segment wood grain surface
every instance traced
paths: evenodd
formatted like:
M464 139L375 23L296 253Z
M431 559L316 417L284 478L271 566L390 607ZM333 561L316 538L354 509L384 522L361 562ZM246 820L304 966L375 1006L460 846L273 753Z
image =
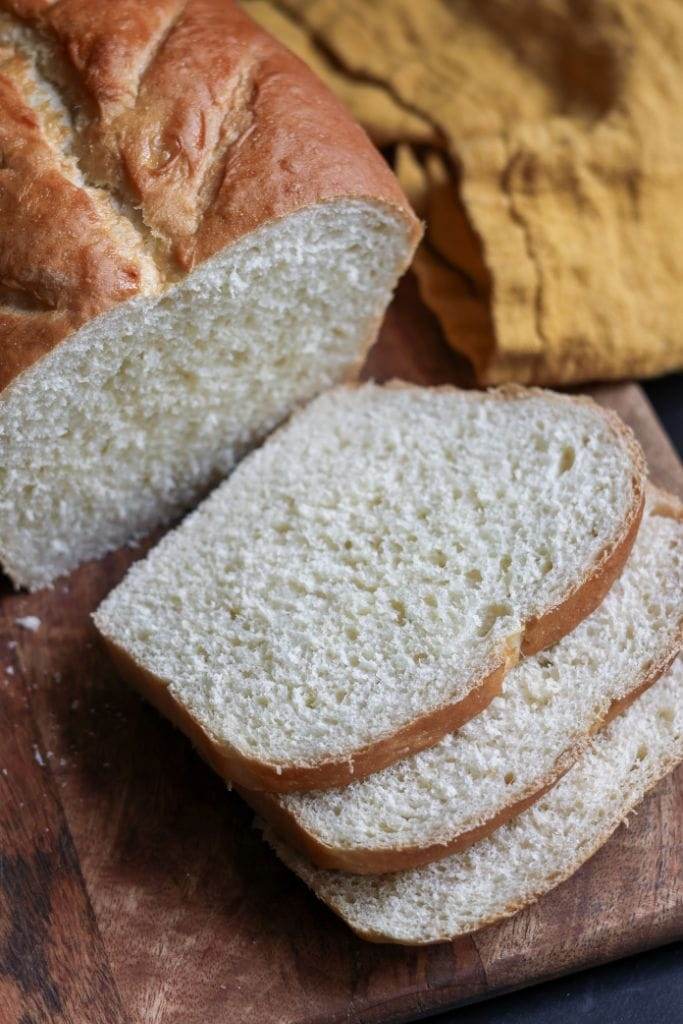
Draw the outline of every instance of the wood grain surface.
M628 824L569 881L512 920L447 945L421 950L364 944L327 910L272 856L251 826L252 814L197 758L187 741L122 685L98 647L88 615L145 548L139 546L85 566L52 590L33 595L13 594L5 581L0 589L0 1024L56 1022L120 1024L321 1024L399 1021L661 944L683 934L683 898L680 857L683 841L683 771L662 782ZM367 373L381 379L397 376L425 383L462 381L463 366L444 346L430 314L418 303L413 282L407 280L388 314L380 343L370 356ZM683 471L641 390L633 384L594 389L595 398L617 409L641 437L656 481L683 496ZM20 627L15 620L29 614L41 618L36 633Z

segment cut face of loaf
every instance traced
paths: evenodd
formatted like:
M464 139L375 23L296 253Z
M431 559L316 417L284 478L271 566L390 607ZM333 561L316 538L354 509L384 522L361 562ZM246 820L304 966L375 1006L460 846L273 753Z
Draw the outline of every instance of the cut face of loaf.
M574 873L604 843L642 799L646 792L683 759L683 660L677 658L669 672L602 731L562 780L531 808L467 850L429 865L393 874L363 876L317 869L267 831L267 837L281 858L361 937L378 942L425 944L447 941L516 913Z
M620 571L636 533L643 505L643 465L638 447L620 421L591 402L518 389L483 394L414 386L342 388L320 397L244 461L227 482L134 568L96 613L95 622L125 674L190 736L220 773L247 788L286 791L343 785L434 743L483 708L500 689L504 673L522 650L529 654L559 639L595 608Z
M342 789L277 796L245 793L257 811L269 819L288 842L307 854L316 865L366 874L398 870L431 862L470 845L522 810L525 804L541 796L583 753L596 730L665 672L683 643L683 507L673 499L656 492L649 496L643 522L625 570L596 611L550 650L522 660L506 677L503 691L484 712L433 747Z
M80 563L147 531L189 507L294 408L331 385L354 375L373 339L394 285L410 258L419 230L386 164L338 104L302 64L250 22L229 0L100 3L72 0L65 4L28 5L0 3L0 561L17 585L39 588Z
M101 554L177 515L233 467L236 461L299 403L354 372L362 351L371 341L405 255L406 235L394 216L376 204L342 201L299 213L258 231L206 263L162 296L135 299L88 325L20 377L0 398L0 442L3 464L0 476L0 559L16 583L38 588L84 560Z

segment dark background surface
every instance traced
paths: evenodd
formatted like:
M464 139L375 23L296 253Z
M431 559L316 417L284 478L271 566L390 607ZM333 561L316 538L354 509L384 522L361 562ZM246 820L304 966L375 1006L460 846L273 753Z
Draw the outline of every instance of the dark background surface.
M660 419L678 451L679 455L683 460L683 374L677 374L644 384L643 386Z
M434 1024L586 1024L594 1022L605 1024L683 1024L683 946L682 942L541 985L431 1018ZM644 389L679 454L683 460L683 373L644 384Z
M604 1024L680 1024L683 1020L683 943L678 943L505 996L430 1018L433 1024L548 1024L582 1024L595 1021Z

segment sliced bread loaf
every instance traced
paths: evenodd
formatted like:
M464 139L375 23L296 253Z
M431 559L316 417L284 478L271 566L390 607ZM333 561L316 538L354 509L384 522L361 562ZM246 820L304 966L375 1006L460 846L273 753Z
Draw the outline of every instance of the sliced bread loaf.
M96 613L95 622L125 675L190 735L218 772L247 788L286 791L343 785L434 743L489 704L521 649L528 654L558 640L596 607L620 572L635 537L642 512L644 469L639 447L618 418L589 401L518 388L485 394L405 386L336 389L316 400L241 464L231 478L132 570Z
M256 810L269 820L290 844L301 850L318 866L362 873L380 873L425 864L473 844L541 796L577 760L598 728L628 705L666 670L683 644L683 505L656 491L648 496L644 519L626 568L598 609L552 649L522 660L506 677L503 693L481 714L431 748L342 789L280 795L242 792Z
M531 808L469 849L433 864L394 874L362 876L314 868L307 860L284 845L269 830L265 834L283 860L363 938L379 942L426 944L446 941L513 914L572 875L609 837L657 781L683 759L683 659L677 658L669 672L602 731L562 780Z
M386 163L339 103L301 62L253 23L232 0L154 0L39 2L8 0L0 5L0 560L17 585L35 588L189 508L297 405L356 372L374 336L398 276L407 265L421 230Z

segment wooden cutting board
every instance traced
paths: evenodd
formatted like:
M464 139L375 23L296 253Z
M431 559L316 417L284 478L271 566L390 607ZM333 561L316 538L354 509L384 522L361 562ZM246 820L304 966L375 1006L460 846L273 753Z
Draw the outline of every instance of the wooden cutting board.
M97 646L89 615L143 549L121 551L83 568L53 590L31 596L13 594L7 582L0 584L0 1015L1 1024L52 1022L120 1024L296 1024L399 1021L665 943L683 934L683 895L679 860L683 841L683 771L661 783L626 827L570 881L515 918L448 945L419 950L366 944L356 938L279 864L251 827L251 814L198 759L185 739L121 684ZM380 343L369 359L369 372L380 378L400 376L429 384L457 380L462 368L444 346L429 314L419 305L412 282L406 282L388 316ZM639 387L626 384L593 391L599 400L617 409L641 438L656 481L683 495L683 471ZM31 615L42 621L34 633L15 620Z

